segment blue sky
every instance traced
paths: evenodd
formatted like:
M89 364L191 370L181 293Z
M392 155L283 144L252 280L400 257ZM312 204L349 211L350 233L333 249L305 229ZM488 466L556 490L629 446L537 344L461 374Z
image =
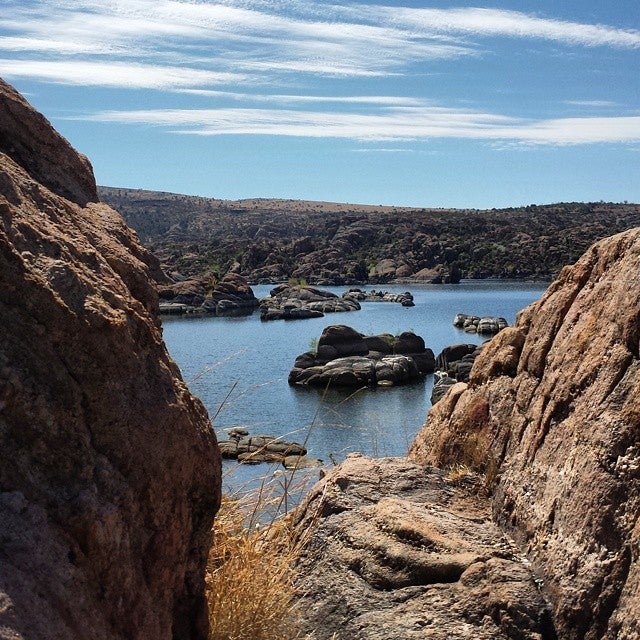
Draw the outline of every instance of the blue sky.
M200 1L154 0L0 0L0 75L15 86L93 163L98 184L179 192L222 198L278 197L396 205L484 208L564 201L640 201L640 2L636 0L544 0L533 3L498 0L488 4L460 1L348 2L256 0Z

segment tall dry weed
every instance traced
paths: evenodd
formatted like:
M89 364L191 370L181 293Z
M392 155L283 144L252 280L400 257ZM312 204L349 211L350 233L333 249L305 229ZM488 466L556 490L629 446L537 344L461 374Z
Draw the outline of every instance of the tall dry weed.
M292 640L300 637L296 625L294 606L295 589L294 585L295 573L294 564L303 543L293 529L289 518L282 517L263 525L256 521L255 515L249 514L243 501L224 498L213 528L213 544L209 555L207 575L207 597L209 609L210 629L209 640ZM254 522L253 526L247 526L247 520Z

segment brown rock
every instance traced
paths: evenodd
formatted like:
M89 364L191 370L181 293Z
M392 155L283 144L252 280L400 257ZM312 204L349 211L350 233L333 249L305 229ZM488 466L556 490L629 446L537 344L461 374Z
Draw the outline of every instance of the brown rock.
M352 455L341 465L333 469L311 491L295 515L300 530L312 532L299 564L299 609L303 616L302 630L321 640L339 637L360 640L450 639L469 640L531 639L551 638L550 612L527 565L516 554L516 549L491 521L490 507L462 485L457 486L439 469L425 469L404 459L371 459Z
M219 502L220 468L215 438L202 404L191 396L163 345L157 316L157 297L151 282L158 264L111 208L94 202L96 189L90 167L14 90L0 83L0 319L0 586L0 634L3 638L120 640L206 639L207 629L203 579L212 518Z
M21 167L35 180L54 193L82 206L99 200L92 168L88 159L74 150L65 138L56 132L42 114L33 110L23 97L0 78L0 153L5 154Z
M457 385L433 410L409 453L414 460L429 464L452 463L452 451L466 443L459 455L475 457L475 466L493 467L491 474L497 473L494 497L494 514L499 523L510 530L545 577L545 590L553 603L556 628L561 639L640 638L640 573L638 569L638 518L640 514L640 396L639 325L640 289L636 284L640 267L640 230L635 229L594 244L573 267L566 267L540 300L520 314L515 329L506 329L490 342L474 364L469 386Z

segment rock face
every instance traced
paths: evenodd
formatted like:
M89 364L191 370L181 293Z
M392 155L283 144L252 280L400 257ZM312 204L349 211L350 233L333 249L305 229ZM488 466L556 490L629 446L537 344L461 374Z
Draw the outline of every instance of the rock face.
M403 459L368 459L354 453L313 488L296 514L300 530L313 531L298 566L302 629L320 640L347 638L357 640L404 640L409 639L452 640L550 640L554 638L548 605L540 593L531 570L505 535L492 523L490 509L461 481L455 482L439 469L427 469Z
M365 336L345 325L332 325L324 329L319 341L316 352L307 352L298 356L287 380L292 384L326 387L328 385L350 387L379 386L390 386L418 380L434 370L435 359L432 351L426 348L423 339L410 332L404 332L398 336L383 334L375 336Z
M204 594L204 571L212 521L219 500L220 467L215 438L202 404L190 395L163 344L157 317L157 296L150 281L161 276L157 263L113 210L97 201L95 184L88 160L77 154L9 85L0 82L0 386L0 638L33 640L72 638L76 640L206 640L207 628Z
M640 230L635 229L594 244L573 267L566 267L540 300L521 313L515 327L504 329L485 347L473 366L468 384L458 382L434 408L410 452L411 458L424 464L447 464L462 461L487 468L495 478L493 517L515 537L544 578L544 591L552 602L558 637L565 639L640 638L640 404L639 316Z

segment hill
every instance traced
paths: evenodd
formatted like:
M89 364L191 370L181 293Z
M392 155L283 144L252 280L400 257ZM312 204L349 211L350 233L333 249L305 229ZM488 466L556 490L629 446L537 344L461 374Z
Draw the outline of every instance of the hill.
M145 245L157 255L167 273L177 272L183 276L226 273L230 268L254 282L273 282L296 278L319 284L344 284L398 282L454 282L461 278L552 279L564 264L573 263L596 240L640 225L640 204L569 203L486 210L427 209L287 200L258 199L231 201L150 191L99 187L100 198L120 212Z

